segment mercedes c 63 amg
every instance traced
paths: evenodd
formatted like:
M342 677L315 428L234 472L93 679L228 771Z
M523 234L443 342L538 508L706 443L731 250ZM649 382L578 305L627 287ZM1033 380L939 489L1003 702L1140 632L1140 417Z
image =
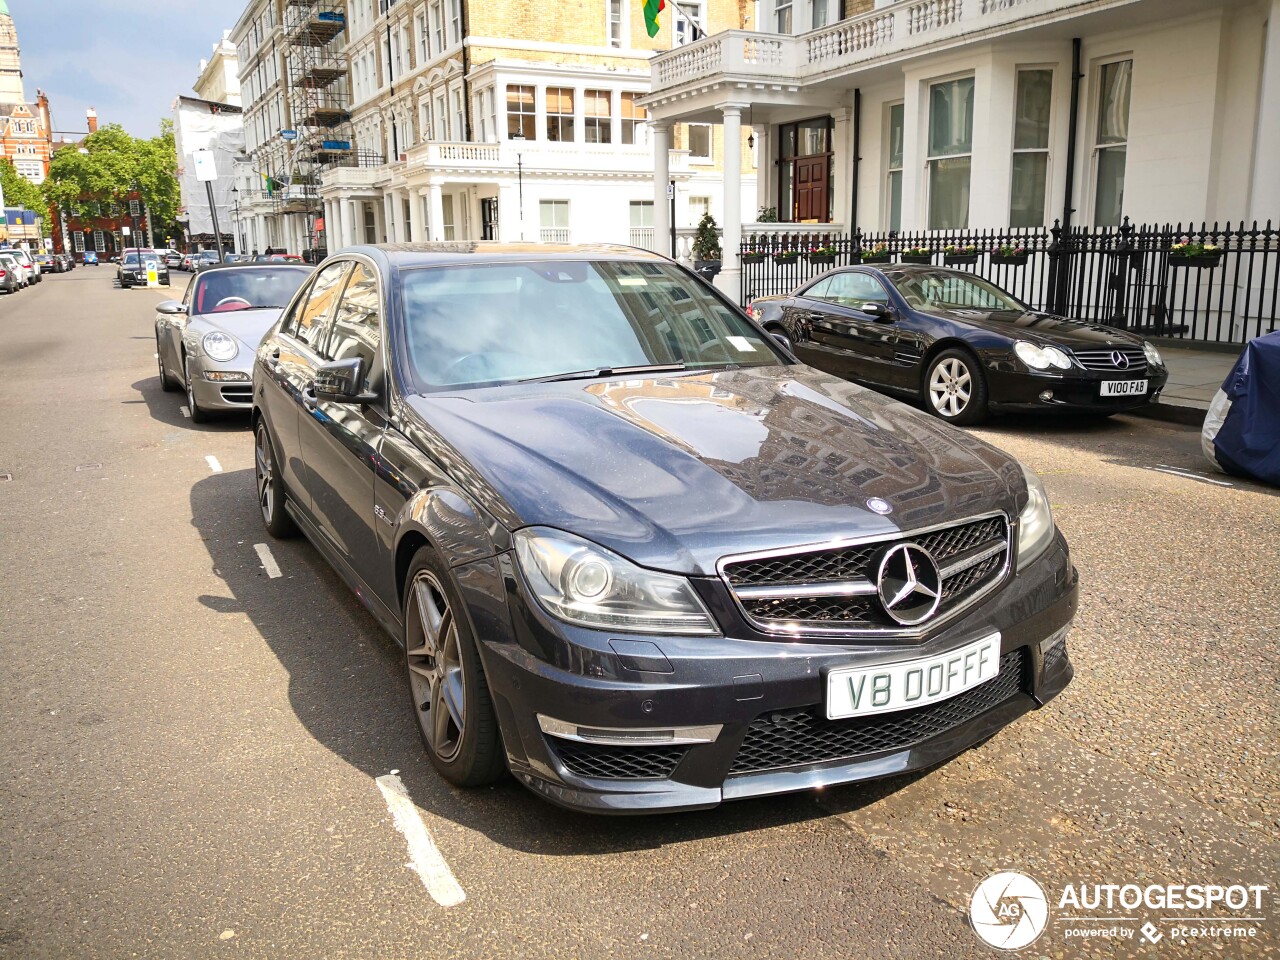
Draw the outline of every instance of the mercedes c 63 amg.
M327 260L298 292L258 349L252 377L257 493L266 529L278 537L301 529L403 649L410 706L433 765L453 784L482 785L507 771L555 804L599 812L671 810L904 773L958 754L1059 693L1073 676L1065 640L1076 608L1077 576L1039 480L1002 451L893 400L807 367L721 295L670 260L623 247L447 246L352 247Z

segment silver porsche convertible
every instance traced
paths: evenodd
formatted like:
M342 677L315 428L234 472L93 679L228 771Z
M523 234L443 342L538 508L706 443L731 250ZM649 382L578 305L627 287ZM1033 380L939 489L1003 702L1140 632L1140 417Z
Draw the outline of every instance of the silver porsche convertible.
M158 303L155 323L156 351L161 386L167 391L185 388L189 413L194 422L205 422L214 412L250 411L252 399L251 372L257 345L312 270L310 266L267 263L215 265L191 278L182 300L169 300Z

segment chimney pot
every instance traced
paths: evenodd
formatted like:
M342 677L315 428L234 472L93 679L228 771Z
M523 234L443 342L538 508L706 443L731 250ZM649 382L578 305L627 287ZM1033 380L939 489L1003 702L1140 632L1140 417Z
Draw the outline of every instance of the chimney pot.
M86 112L86 116L89 132L92 133L96 132L98 128L98 118L95 108L89 107Z

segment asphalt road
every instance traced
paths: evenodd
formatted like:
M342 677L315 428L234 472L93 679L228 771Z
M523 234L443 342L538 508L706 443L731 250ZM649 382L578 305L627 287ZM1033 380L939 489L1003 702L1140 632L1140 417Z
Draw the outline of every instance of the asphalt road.
M83 268L0 302L0 476L0 618L0 957L157 957L992 957L968 927L967 903L977 881L997 869L1023 870L1053 890L1072 882L1269 884L1257 938L1233 942L1069 940L1062 910L1026 956L1280 956L1280 765L1277 761L1280 666L1280 495L1237 481L1226 487L1156 468L1202 471L1196 431L1129 417L1102 422L1003 420L979 432L1042 473L1082 575L1082 605L1071 647L1078 678L1060 698L949 765L905 780L736 804L693 815L619 820L589 818L551 808L509 781L475 793L447 788L426 762L412 724L399 653L304 540L269 544L282 576L269 578L254 545L267 541L255 511L251 439L243 420L194 427L156 378L151 307L165 292L112 289L112 267ZM467 899L447 909L428 897L374 778L398 773Z

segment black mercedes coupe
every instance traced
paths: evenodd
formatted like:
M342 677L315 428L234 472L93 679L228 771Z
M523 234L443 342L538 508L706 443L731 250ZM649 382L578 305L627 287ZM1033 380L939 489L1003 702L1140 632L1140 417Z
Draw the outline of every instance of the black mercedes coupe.
M1073 676L1066 638L1077 604L1077 576L1039 480L1006 453L890 398L803 365L724 297L670 260L630 248L454 244L350 247L325 261L301 288L258 348L252 375L258 506L271 536L303 532L402 648L410 705L430 759L443 777L462 787L488 783L506 771L548 800L578 809L613 813L702 808L730 799L800 790L921 770L973 746L1061 691Z
M897 264L880 268L864 266L835 269L813 279L788 296L759 298L750 303L749 312L766 330L787 336L797 357L818 368L881 391L921 399L928 411L956 425L978 423L992 410L1063 410L1109 415L1155 401L1169 376L1159 353L1151 343L1132 333L1035 311L995 285L971 273L938 267Z

